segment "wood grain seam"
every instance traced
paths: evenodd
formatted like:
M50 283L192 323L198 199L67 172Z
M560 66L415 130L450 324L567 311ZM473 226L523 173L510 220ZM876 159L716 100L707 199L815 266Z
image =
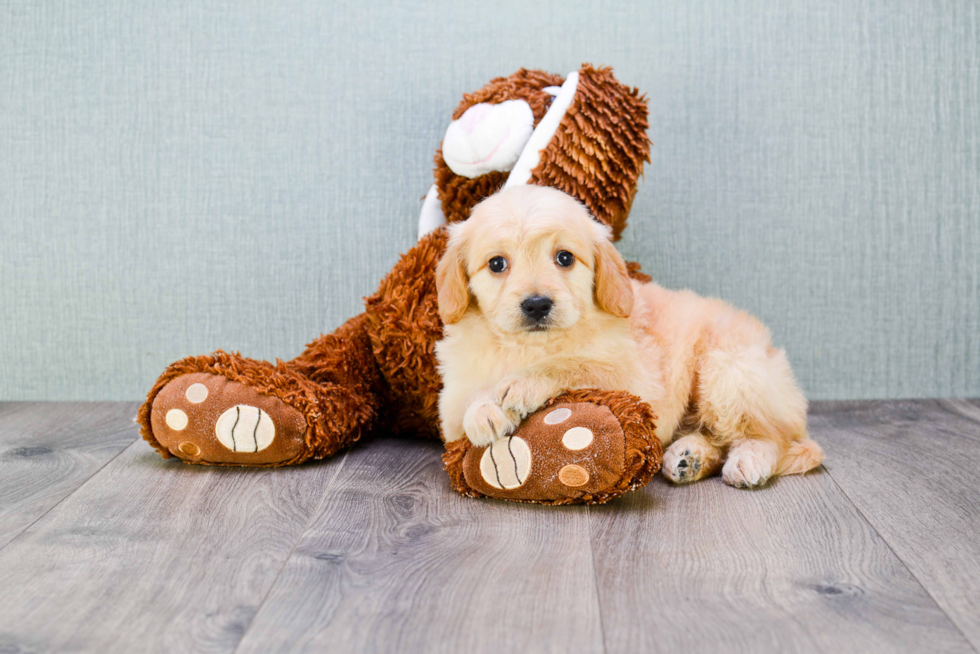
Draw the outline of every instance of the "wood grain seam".
M942 613L946 616L950 623L972 649L979 654L978 645L971 640L952 616L947 611L937 599L883 535L842 486L834 476L830 468L823 466L825 471L843 495L851 504L860 516L884 544L909 575Z
M602 650L604 654L608 653L608 648L606 642L606 632L603 617L603 607L598 582L598 572L596 564L594 547L592 535L593 533L593 526L591 512L591 506L587 504L585 506L586 510L588 531L586 535L588 539L590 554L590 560L592 567L591 571L596 602L602 645Z
M351 450L349 449L343 453L343 457L338 465L336 470L326 486L322 495L315 508L311 513L304 528L299 533L277 572L251 617L231 654L238 652L256 619L259 615L268 598L276 586L299 544L317 517L331 489L341 474Z
M25 526L11 538L7 542L0 545L0 552L23 536L26 532L66 500L71 497L83 487L94 479L107 466L120 456L131 448L143 442L141 438L137 434L132 443L120 450L95 470L88 477L41 514L34 520Z

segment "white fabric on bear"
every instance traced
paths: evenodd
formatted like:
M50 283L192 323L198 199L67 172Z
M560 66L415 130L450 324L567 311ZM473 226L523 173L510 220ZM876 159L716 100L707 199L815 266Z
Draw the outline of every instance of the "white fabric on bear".
M451 122L442 145L443 157L451 170L457 175L472 178L494 171L512 170L503 188L528 183L533 169L540 163L540 152L547 148L575 96L579 74L575 71L569 74L561 87L545 87L545 91L555 96L549 109L536 128L533 127L533 112L524 100L511 100L495 105L484 103L473 105L457 120ZM425 198L419 220L418 231L419 239L446 222L438 195L437 186L433 184Z
M438 190L436 184L433 184L425 197L420 215L418 227L418 238L420 239L430 232L445 224L446 220L441 208L441 203L438 196Z
M442 146L443 157L449 167L455 174L469 178L475 178L493 171L509 171L521 155L522 150L534 130L534 115L528 103L523 100L509 100L498 104L480 103L469 107L460 118L451 122L446 132Z
M504 188L526 184L531 176L531 172L540 162L540 152L546 149L573 100L576 91L579 76L577 71L569 73L558 94L554 99L546 114L539 123L528 141L505 183Z

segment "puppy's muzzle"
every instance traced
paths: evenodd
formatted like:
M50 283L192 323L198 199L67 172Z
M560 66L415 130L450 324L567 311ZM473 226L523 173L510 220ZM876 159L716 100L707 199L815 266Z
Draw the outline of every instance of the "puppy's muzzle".
M525 298L521 304L522 311L525 317L537 325L541 324L548 316L553 306L553 300L545 296L536 295Z

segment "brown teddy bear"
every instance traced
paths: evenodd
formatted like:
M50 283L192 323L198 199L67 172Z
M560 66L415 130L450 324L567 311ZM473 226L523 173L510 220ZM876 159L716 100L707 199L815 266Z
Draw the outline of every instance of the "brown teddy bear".
M443 332L436 301L435 268L448 240L442 223L466 220L473 206L505 185L526 183L553 186L577 198L618 237L625 225L644 161L649 161L646 100L636 91L620 84L609 69L585 65L565 78L524 68L463 97L435 159L435 183L423 203L419 243L404 255L366 303L366 311L312 342L298 358L273 364L222 351L179 360L164 370L137 414L143 437L166 458L174 456L187 462L214 465L281 466L326 457L375 432L439 438L437 402L441 386L433 348ZM660 467L662 453L649 406L625 392L578 390L561 395L522 423L514 434L486 448L475 448L465 438L448 444L444 459L453 488L468 495L560 504L603 502L648 482ZM631 275L647 279L635 264L630 264Z

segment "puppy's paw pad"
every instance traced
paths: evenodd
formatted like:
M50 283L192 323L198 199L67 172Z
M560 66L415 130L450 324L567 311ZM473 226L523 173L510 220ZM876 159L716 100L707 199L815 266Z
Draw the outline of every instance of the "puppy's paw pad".
M473 445L480 447L488 445L512 433L517 425L496 403L488 401L471 404L464 415L463 424L464 433Z
M662 469L665 476L674 483L684 483L699 480L702 467L702 461L698 452L692 452L690 448L678 448L670 447L664 455Z
M736 488L755 488L765 485L774 472L774 462L767 455L750 450L736 450L731 453L722 470L723 481Z

